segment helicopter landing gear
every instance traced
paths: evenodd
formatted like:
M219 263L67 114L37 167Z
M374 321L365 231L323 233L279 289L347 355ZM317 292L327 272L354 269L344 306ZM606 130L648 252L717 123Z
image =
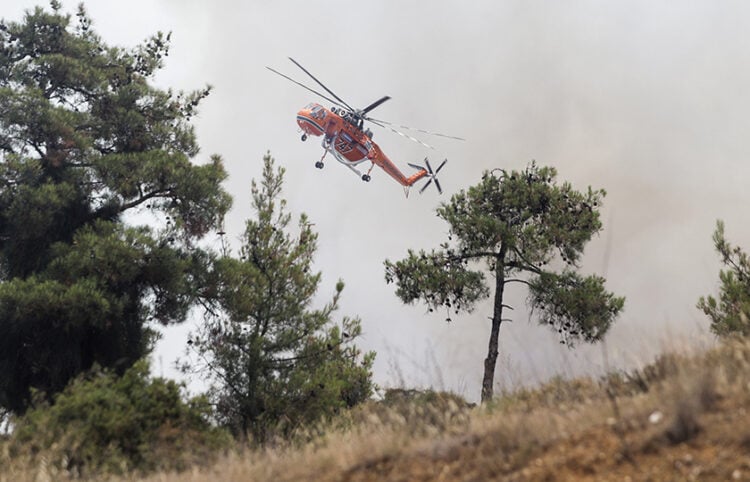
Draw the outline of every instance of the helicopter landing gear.
M323 169L324 165L323 161L325 157L328 152L328 150L326 149L323 154L323 155L320 159L320 160L315 163L315 167L319 169Z
M365 175L364 173L361 178L362 178L363 181L368 182L371 180L370 174L373 169L375 165L374 162L373 162L370 167L370 168Z
M307 134L302 134L301 139L302 142L306 141L308 137Z

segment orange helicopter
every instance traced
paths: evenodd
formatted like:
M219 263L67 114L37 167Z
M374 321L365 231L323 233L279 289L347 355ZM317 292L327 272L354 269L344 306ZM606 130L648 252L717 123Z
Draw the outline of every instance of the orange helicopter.
M439 193L443 192L437 177L438 173L446 163L446 158L434 171L426 157L425 167L409 163L407 164L419 171L408 177L389 159L378 145L372 140L373 134L369 128L363 129L366 121L387 129L429 148L431 146L394 128L394 124L371 118L366 114L391 98L386 95L362 109L354 109L339 97L296 61L290 57L289 59L327 92L333 99L269 67L266 68L328 101L334 105L330 110L317 103L310 103L297 113L297 122L303 133L300 140L306 141L309 135L323 136L322 145L324 152L320 160L314 165L321 170L324 166L323 160L329 152L341 163L350 169L366 182L371 180L370 174L376 164L380 167L397 182L403 186L407 197L410 187L423 178L429 179L420 190L420 195L434 181ZM419 129L413 129L426 134L459 140L465 140L458 137L444 135ZM364 175L355 166L368 161L372 164ZM406 129L412 129L405 126L397 126Z

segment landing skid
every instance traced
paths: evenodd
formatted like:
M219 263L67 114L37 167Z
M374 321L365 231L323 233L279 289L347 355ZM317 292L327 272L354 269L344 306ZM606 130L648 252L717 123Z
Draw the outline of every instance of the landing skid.
M361 178L362 176L361 172L359 170L352 166L347 163L342 163L344 164L353 172L359 177Z

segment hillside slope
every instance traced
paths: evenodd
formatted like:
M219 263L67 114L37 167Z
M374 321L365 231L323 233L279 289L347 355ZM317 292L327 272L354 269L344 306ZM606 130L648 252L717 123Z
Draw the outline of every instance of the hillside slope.
M200 466L181 473L155 473L143 479L136 474L107 480L186 481L366 481L619 480L750 480L750 343L730 343L698 355L665 355L640 371L613 374L605 379L554 380L537 389L519 391L499 397L492 406L475 407L450 394L404 390L387 391L384 401L369 403L340 418L336 423L300 435L299 439L307 442L255 451L242 451L224 456L217 464ZM0 470L0 481L35 480L67 480L63 475L42 463L28 469L17 466Z
M538 389L513 393L500 398L494 406L468 409L453 397L436 395L432 400L408 400L386 407L371 407L354 417L354 430L329 433L323 440L297 449L282 449L231 456L213 467L179 475L160 474L146 480L159 481L257 480L290 481L310 480L333 481L385 481L597 480L750 480L750 344L732 343L706 353L691 356L666 355L642 370L627 374L613 374L605 380L555 380Z

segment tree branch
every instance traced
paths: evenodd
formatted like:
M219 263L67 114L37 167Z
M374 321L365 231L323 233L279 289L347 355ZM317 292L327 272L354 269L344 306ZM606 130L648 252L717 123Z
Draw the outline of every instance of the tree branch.
M42 151L40 147L34 143L33 143L29 141L29 142L26 143L31 146L37 153L40 157L40 159L45 159L46 157L46 153Z
M145 194L138 198L128 203L122 204L119 209L119 213L137 206L151 199L159 197L164 197L167 195L173 193L171 188L166 189L158 190Z
M542 274L543 271L538 267L529 261L520 251L517 247L512 247L513 251L517 257L521 259L525 263L509 262L504 263L510 267L523 270L530 271L536 274Z
M526 280L517 278L511 278L503 280L506 283L510 283L515 282L524 284L528 286L532 286L530 282Z
M474 252L469 254L455 255L445 257L450 261L458 261L469 260L478 258L493 257L497 257L498 253L491 251L486 252Z
M237 387L229 377L224 370L216 367L214 365L204 354L204 353L191 346L189 349L196 353L203 361L209 372L211 372L216 376L224 381L228 387L238 395L243 395L244 391Z
M350 341L342 339L342 340L335 344L328 344L325 350L323 350L293 357L281 358L274 359L267 362L270 364L285 363L303 360L313 358L319 357L327 352L329 352L338 347Z

